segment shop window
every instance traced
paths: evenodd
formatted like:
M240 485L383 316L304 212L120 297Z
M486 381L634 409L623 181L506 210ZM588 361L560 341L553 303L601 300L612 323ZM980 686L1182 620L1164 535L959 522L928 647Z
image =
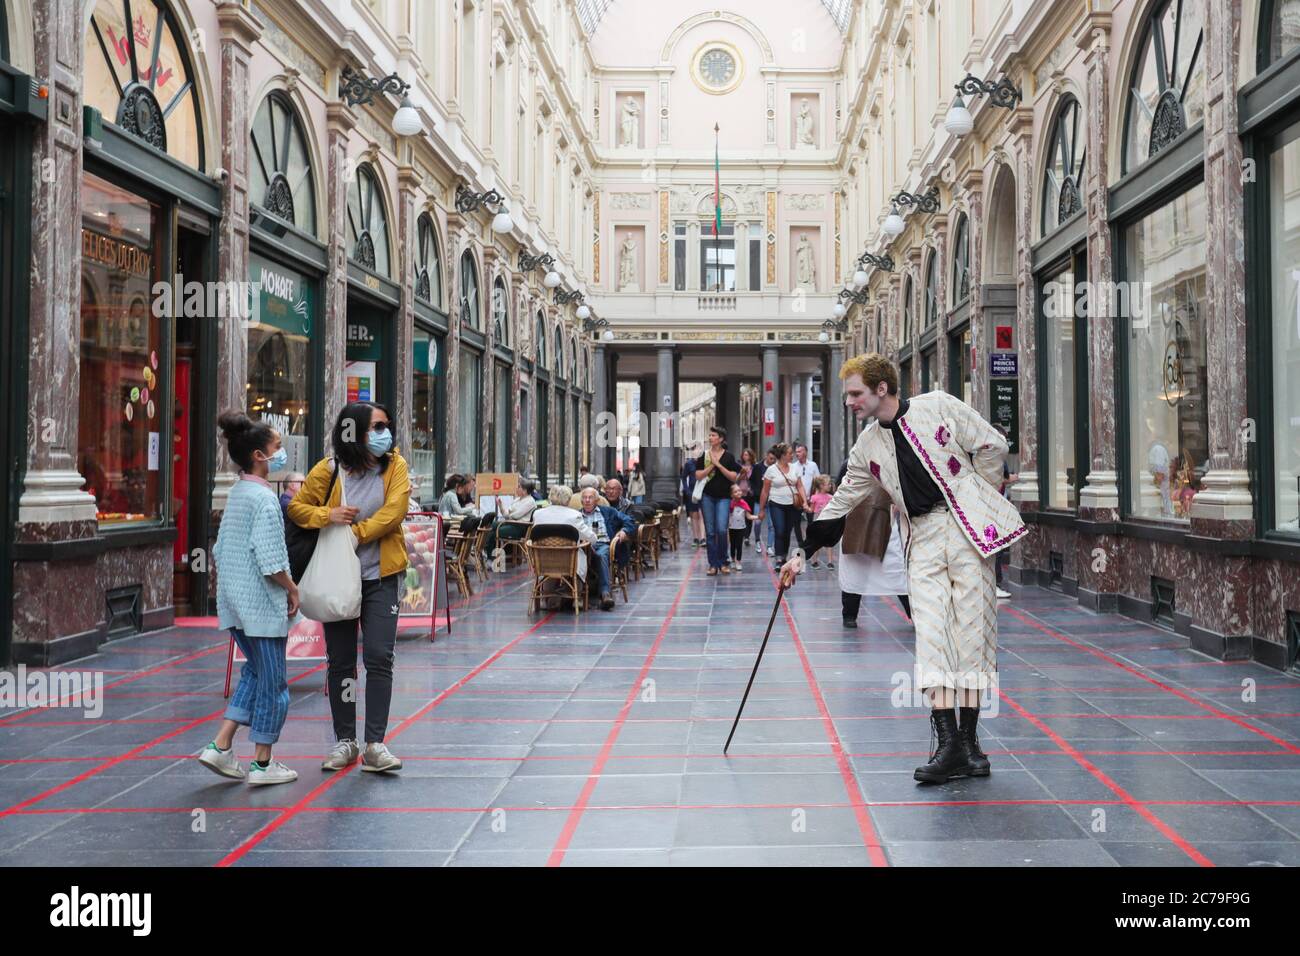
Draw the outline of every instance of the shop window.
M539 311L536 318L535 341L536 354L535 359L536 364L539 369L547 369L547 346L544 314Z
M513 424L513 397L512 370L510 366L496 362L494 423L493 424L493 469L498 472L509 471L510 437Z
M101 528L165 520L162 435L172 433L161 424L169 410L167 395L169 365L162 323L152 308L152 286L160 278L162 263L160 206L87 172L82 179L80 390L78 437L78 467L95 502Z
M1203 37L1204 4L1215 0L1167 0L1153 7L1148 15L1139 52L1129 84L1123 172L1128 172L1167 147L1203 118L1205 94Z
M254 119L250 136L253 160L250 186L252 198L267 212L311 235L316 232L316 215L314 183L305 133L296 112L283 94L272 93L264 99Z
M460 351L458 418L459 472L477 472L482 466L480 441L482 421L483 379L483 359L480 353L462 345Z
M714 228L712 222L708 228L708 235L702 233L700 239L701 291L710 292L735 292L735 223L724 223L716 236L713 234Z
M418 244L415 284L415 293L417 297L439 308L443 307L442 299L441 260L436 230L431 217L426 213L420 217L418 227Z
M410 466L411 496L425 510L435 510L442 482L441 467L438 458L442 439L445 433L445 415L440 397L442 351L439 338L417 326L413 334L412 408Z
M1207 361L1205 307L1207 257L1205 187L1202 183L1129 226L1123 234L1129 289L1139 289L1143 305L1121 320L1121 328L1127 325L1127 390L1129 447L1130 511L1142 518L1187 521L1193 496L1200 489L1209 464L1206 382Z
M205 168L197 89L184 35L166 3L161 0L97 0L84 41L84 103L99 110L104 119L136 139L171 156L193 168Z
M1289 534L1300 534L1300 122L1284 130L1275 138L1267 158L1269 268L1267 274L1271 317L1267 327L1271 402L1271 428L1257 435L1257 440L1271 442L1271 491L1266 485L1264 493L1271 494L1272 528Z
M1041 214L1042 235L1046 236L1082 209L1082 192L1086 158L1086 142L1082 141L1080 127L1081 112L1078 100L1068 96L1058 109L1049 139L1050 144L1047 165L1045 170Z
M354 177L347 190L347 209L349 257L364 268L383 276L390 276L390 267L387 219L379 184L375 174L367 163L356 168Z
M253 252L250 256L250 279L257 287L248 329L247 412L253 420L265 420L278 430L289 459L286 470L305 472L311 467L310 452L311 394L317 373L313 339L317 318L316 285L310 278Z
M1046 486L1043 490L1043 502L1046 507L1073 510L1077 508L1079 487L1076 457L1076 387L1075 374L1077 351L1082 345L1076 337L1075 278L1070 268L1045 278L1041 292L1044 359L1041 364L1044 416L1043 427Z
M674 258L674 291L682 291L686 290L687 240L687 223L679 222L674 224L673 254Z

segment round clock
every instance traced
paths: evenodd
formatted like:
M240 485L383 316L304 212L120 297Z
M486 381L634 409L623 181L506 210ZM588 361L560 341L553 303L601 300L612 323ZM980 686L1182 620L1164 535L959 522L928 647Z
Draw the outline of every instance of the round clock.
M705 44L697 50L693 60L692 76L696 83L707 92L715 94L727 93L736 88L742 76L742 64L737 50L728 44L716 41Z

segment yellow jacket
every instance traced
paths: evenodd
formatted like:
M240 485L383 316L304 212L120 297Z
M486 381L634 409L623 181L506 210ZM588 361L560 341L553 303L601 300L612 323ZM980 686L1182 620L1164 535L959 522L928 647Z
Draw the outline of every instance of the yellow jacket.
M380 546L380 575L385 576L403 571L409 566L402 527L409 505L410 488L407 463L394 449L383 477L385 502L374 515L351 526L360 545L379 539ZM324 458L312 468L300 490L287 506L288 517L302 528L319 529L328 525L330 509L340 506L341 481L337 481L328 501L324 499L333 471L333 458Z

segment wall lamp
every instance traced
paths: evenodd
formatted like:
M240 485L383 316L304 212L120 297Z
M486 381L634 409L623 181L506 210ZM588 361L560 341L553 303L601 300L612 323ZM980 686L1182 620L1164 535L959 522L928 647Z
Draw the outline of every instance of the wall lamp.
M937 186L932 186L923 194L917 194L901 191L891 199L891 210L881 227L884 235L891 240L903 233L905 225L899 210L899 206L915 206L920 212L935 213L939 211L939 192Z
M554 269L555 259L549 254L541 254L537 256L530 256L521 250L519 254L519 268L523 271L530 271L539 266L544 266L547 270L542 283L547 288L556 288L562 281L558 272Z
M848 325L847 321L842 319L838 321L831 319L827 319L822 324L822 328L818 336L818 340L823 343L830 342L832 332L846 333L848 329Z
M514 224L503 196L494 189L479 193L475 193L462 184L457 187L455 204L458 211L463 214L471 213L481 207L497 207L491 226L494 233L509 233L513 228Z
M340 75L340 96L350 106L368 105L373 102L377 93L391 93L401 95L402 99L393 119L393 129L400 136L406 137L419 134L423 129L423 124L408 94L411 85L401 80L396 72L381 78L370 78L346 65Z
M832 307L832 313L836 319L841 319L847 314L846 299L860 305L865 305L869 300L869 294L865 289L853 290L845 288L838 293L837 301Z
M973 118L962 97L963 93L972 96L983 94L988 95L993 105L1006 108L1013 108L1022 100L1022 92L1004 76L995 83L982 80L969 73L955 85L957 93L946 116L944 125L947 132L955 136L964 136L973 130Z
M869 265L887 272L893 273L895 262L888 254L877 256L865 251L857 260L858 268L854 274L852 282L855 290L860 290L867 284L868 278L865 268Z
M602 341L611 341L615 338L613 331L607 319L603 318L590 319L590 310L584 305L580 307L579 312L586 308L588 316L578 316L583 319L583 328L584 332L594 335L599 331Z

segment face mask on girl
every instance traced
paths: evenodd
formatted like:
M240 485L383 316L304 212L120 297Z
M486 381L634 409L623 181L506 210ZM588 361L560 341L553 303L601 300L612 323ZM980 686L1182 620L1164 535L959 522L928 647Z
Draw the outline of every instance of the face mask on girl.
M275 452L271 457L265 460L268 466L269 472L276 472L284 470L287 466L288 460L287 450L282 447Z

